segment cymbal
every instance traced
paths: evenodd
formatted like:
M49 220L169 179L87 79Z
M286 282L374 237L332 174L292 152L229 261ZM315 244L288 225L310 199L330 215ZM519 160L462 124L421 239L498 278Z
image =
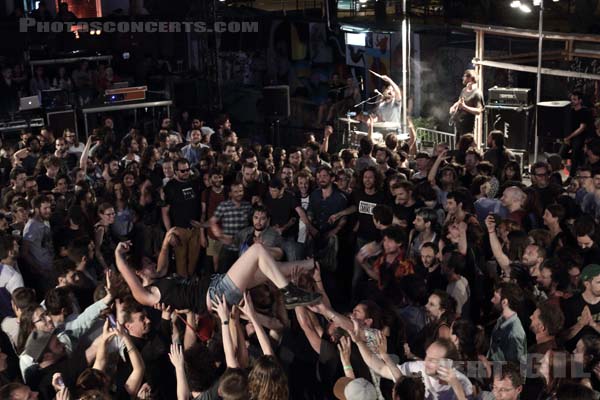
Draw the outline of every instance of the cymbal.
M352 119L353 118L347 118L343 117L345 118L338 118L339 121L346 123L359 124L360 122L360 121Z
M374 128L392 129L396 129L401 127L400 123L394 122L387 122L383 121L385 122L374 122L373 125Z
M372 139L376 141L382 139L383 137L383 135L381 133L377 132L373 132L372 135ZM360 136L368 136L368 132L358 131L355 130L351 132Z

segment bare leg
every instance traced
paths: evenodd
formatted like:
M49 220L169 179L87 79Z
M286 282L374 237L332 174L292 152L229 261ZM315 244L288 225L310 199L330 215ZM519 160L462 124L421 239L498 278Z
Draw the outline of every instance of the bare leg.
M268 280L272 282L280 289L285 287L290 283L282 272L278 264L267 250L261 244L254 244L237 260L229 270L227 274L232 281L241 292L258 285L262 284Z

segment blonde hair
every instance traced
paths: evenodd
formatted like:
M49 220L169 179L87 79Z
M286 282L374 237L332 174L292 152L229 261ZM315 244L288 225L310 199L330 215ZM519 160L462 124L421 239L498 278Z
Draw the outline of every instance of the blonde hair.
M289 396L288 380L281 366L274 356L262 356L257 361L249 375L248 380L248 384L251 400L287 400Z

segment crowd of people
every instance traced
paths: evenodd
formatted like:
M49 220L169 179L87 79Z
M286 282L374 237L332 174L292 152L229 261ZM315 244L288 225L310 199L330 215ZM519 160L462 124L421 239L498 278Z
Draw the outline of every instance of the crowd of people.
M23 132L18 143L0 143L0 314L0 399L232 399L276 400L289 399L405 400L410 399L595 399L600 388L600 177L600 135L589 134L569 177L558 154L530 166L530 182L523 179L523 168L505 147L503 133L490 132L484 153L471 134L461 135L454 151L444 142L431 149L417 149L416 142L400 143L393 132L385 136L385 142L375 146L368 136L361 139L358 148L330 149L331 126L308 136L303 146L282 148L239 141L225 114L209 124L186 113L185 121L162 120L157 135L143 134L135 128L117 126L109 116L81 144L75 132Z

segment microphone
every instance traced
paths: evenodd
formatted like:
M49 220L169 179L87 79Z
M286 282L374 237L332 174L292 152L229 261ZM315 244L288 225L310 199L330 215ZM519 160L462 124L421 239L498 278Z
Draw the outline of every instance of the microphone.
M359 78L360 84L360 88L361 92L364 92L364 83L363 78L361 75Z

